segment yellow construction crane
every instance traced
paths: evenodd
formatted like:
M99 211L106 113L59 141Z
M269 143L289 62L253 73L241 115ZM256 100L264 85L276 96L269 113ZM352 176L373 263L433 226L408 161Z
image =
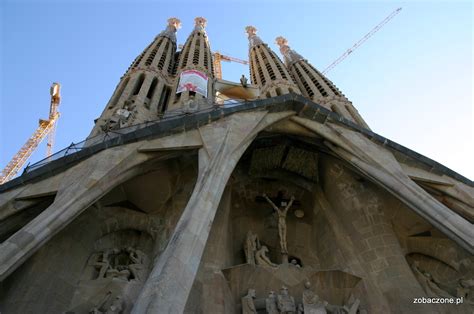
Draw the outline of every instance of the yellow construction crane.
M222 61L231 62L235 62L247 65L250 63L248 61L220 54L219 52L216 52L212 54L214 55L213 56L214 76L219 79L222 79L222 68L221 63Z
M0 184L1 184L12 179L23 166L42 140L48 135L47 152L47 158L51 155L54 143L55 126L60 114L57 110L60 103L60 83L53 83L50 89L51 100L50 105L50 111L48 120L40 119L37 129L2 171L0 178Z
M221 63L222 61L231 62L235 62L247 65L250 63L248 61L236 58L221 54L219 52L215 52L211 55L213 55L213 60L214 74L215 78L222 79L222 68ZM177 46L179 47L177 48L181 49L185 46L181 44Z

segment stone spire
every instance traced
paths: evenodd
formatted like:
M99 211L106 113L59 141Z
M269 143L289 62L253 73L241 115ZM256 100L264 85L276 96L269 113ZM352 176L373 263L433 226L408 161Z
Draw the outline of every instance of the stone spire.
M180 20L176 18L169 18L167 26L140 55L136 58L120 81L106 107L97 121L89 137L137 124L158 119L160 115L164 112L166 104L170 94L172 81L171 74L175 62L174 57L176 50L176 32L181 26Z
M181 29L181 22L179 19L175 18L172 18L168 19L168 25L166 29L161 32L158 36L159 37L168 37L172 42L176 44L176 32L180 27Z
M292 75L304 96L321 105L368 129L368 126L362 118L356 109L352 104L340 91L334 84L315 68L304 58L294 50L288 46L288 42L284 37L280 36L276 38L276 44L280 46L280 51L284 58L286 66Z
M288 42L284 37L280 36L276 38L276 42L280 47L280 51L284 57L285 64L288 66L290 64L304 59L302 56L288 46Z
M260 87L260 98L269 98L289 93L295 93L300 94L301 92L294 82L285 66L275 53L256 35L257 29L252 26L247 26L245 29L248 35L249 43L249 50L250 72L252 83Z
M258 45L263 44L263 42L260 38L260 37L256 35L257 29L253 26L247 26L245 29L248 35L249 43L249 47L257 46Z
M207 20L202 17L196 17L194 29L187 39L180 54L175 81L172 91L172 96L169 102L167 112L190 112L207 108L212 106L214 102L214 83L212 56L209 41L205 28L207 24Z

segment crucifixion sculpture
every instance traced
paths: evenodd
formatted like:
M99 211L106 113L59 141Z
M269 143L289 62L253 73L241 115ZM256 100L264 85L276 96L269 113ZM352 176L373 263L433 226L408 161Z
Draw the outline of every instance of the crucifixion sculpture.
M295 198L293 195L290 199L289 203L283 202L280 203L281 206L277 206L265 193L263 196L266 200L273 208L276 212L278 216L278 226L279 236L280 242L281 252L285 259L287 259L288 254L286 236L286 219L287 213L290 208L293 204Z

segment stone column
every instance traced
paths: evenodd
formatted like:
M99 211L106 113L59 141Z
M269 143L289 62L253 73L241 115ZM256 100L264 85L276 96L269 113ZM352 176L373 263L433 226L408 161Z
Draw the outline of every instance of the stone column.
M158 259L131 313L182 313L184 309L202 258L203 253L222 194L230 176L243 153L260 131L270 124L289 116L293 112L285 112L266 115L265 112L255 112L237 114L199 129L205 146L199 151L199 175L192 195L171 237L167 247L163 253Z

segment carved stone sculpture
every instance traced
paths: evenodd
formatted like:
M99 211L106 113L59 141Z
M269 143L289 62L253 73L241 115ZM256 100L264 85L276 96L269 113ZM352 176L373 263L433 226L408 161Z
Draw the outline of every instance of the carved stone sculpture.
M106 312L106 314L117 314L122 313L123 309L123 300L121 296L117 296L113 301L112 303Z
M102 127L102 131L107 131L119 129L126 126L128 121L130 118L132 114L132 112L126 104L124 108L118 109Z
M268 296L265 301L266 309L267 314L277 314L279 313L277 303L277 299L276 295L274 291L270 291L269 295Z
M322 302L317 294L314 293L311 289L311 285L309 281L306 281L304 285L305 287L305 291L304 289L302 299L303 301L304 313L319 314L326 314L327 312L325 307L327 304L327 302Z
M110 268L109 255L111 252L111 250L106 250L101 253L101 254L98 261L92 265L99 269L99 274L97 278L104 278L107 270Z
M460 279L459 282L459 286L457 289L457 297L463 297L468 304L474 304L474 279Z
M245 244L244 243L244 247L246 258L246 260L248 264L252 264L254 265L256 263L255 258L256 253L258 248L260 247L258 238L256 234L254 234L250 231L248 231Z
M241 84L243 87L247 87L248 83L248 79L245 77L246 76L242 74L241 78L240 79Z
M256 293L254 289L249 289L247 295L245 296L241 299L242 303L242 313L245 314L250 314L257 313L254 302L255 296L256 298Z
M130 247L121 250L119 249L110 249L103 251L100 255L99 260L92 265L100 271L96 279L101 279L105 278L122 280L126 281L133 280L137 280L141 281L145 279L144 275L147 265L147 259L146 254L139 250Z
M306 313L304 311L304 307L302 303L299 303L297 306L297 314L302 314Z
M141 281L145 279L143 277L142 275L145 270L146 265L146 255L141 251L128 246L127 251L129 254L130 262L131 262L128 266L129 269L134 279Z
M296 312L296 307L295 302L293 297L289 295L287 287L283 286L280 291L280 293L277 298L277 302L278 308L281 314L282 313L295 314Z
M289 209L292 205L295 199L293 195L290 201L286 207L281 207L281 208L275 205L271 199L265 194L263 194L263 196L267 201L267 202L271 204L278 216L278 226L280 243L281 249L281 253L287 255L288 253L287 247L286 232L287 234L286 219L287 213Z
M430 273L421 271L419 267L419 264L416 260L411 266L415 275L425 291L429 297L442 297L451 298L452 296L448 293L440 288L435 280Z
M261 246L261 248L256 252L255 257L257 265L264 266L273 267L277 267L277 265L271 262L269 258L266 255L267 252L268 254L268 248L265 246Z

